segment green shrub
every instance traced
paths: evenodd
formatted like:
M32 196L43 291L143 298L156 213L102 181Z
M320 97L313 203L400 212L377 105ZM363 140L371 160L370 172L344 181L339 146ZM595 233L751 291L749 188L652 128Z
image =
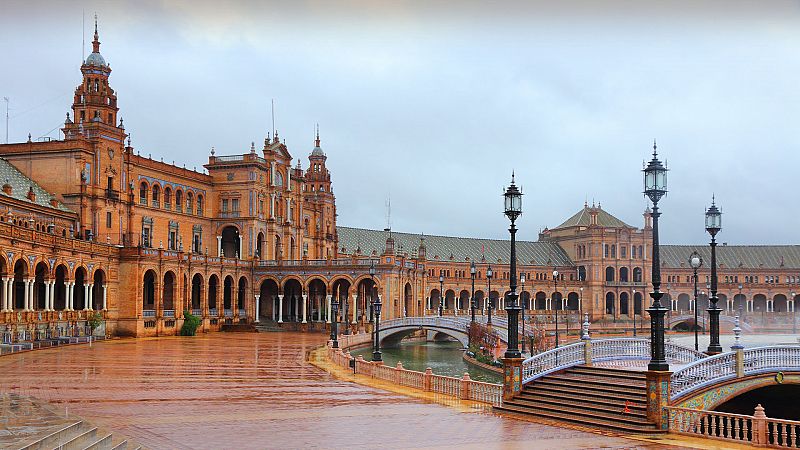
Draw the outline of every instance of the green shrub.
M92 331L92 335L94 332L102 323L102 316L99 312L95 312L92 316L88 318L88 324Z
M195 336L197 328L201 325L201 321L199 317L191 314L187 309L183 314L184 316L184 321L180 331L180 336Z

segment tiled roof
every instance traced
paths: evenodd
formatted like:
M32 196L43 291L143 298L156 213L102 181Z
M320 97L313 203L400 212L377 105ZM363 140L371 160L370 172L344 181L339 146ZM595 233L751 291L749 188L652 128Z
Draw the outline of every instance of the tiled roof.
M27 197L30 187L35 194L35 204L49 208L53 208L50 202L53 196L35 182L30 179L4 158L0 158L0 187L6 184L10 184L12 188L12 193L10 197L26 202L31 202ZM56 209L67 212L73 212L68 208L58 201ZM8 197L8 195L0 189L0 195Z
M717 245L717 263L727 268L764 269L800 269L800 245L747 245L741 246ZM709 245L662 245L660 254L662 265L673 268L678 267L684 262L684 267L689 267L688 263L689 255L696 250L701 256L705 267L709 266L711 260L710 249Z
M579 211L560 225L554 229L558 229L579 226L589 226L590 224L592 210L597 211L597 224L603 227L626 228L634 228L604 210L600 207L590 207L586 205Z
M395 251L399 253L406 252L410 255L416 255L421 239L425 238L426 258L430 261L436 260L441 261L451 261L462 262L468 259L482 262L482 255L486 257L486 262L508 264L510 253L510 241L472 238L433 236L409 233L391 232L395 242ZM572 266L573 263L562 248L555 242L543 242L517 241L517 259L520 264L547 266ZM378 255L384 251L388 232L384 231L337 226L340 251L343 246L349 255L359 249L362 254L368 255L375 251Z

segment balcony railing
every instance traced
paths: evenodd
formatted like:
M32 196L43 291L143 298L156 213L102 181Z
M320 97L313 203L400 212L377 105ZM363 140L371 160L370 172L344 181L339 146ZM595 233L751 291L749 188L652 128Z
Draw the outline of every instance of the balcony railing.
M174 318L175 316L175 311L173 310L164 310L163 313L164 313L164 317L170 318Z
M119 200L120 195L119 192L111 189L107 189L106 188L105 193L106 198L114 200Z
M191 312L192 315L197 316L201 316L202 314L202 310L200 309L192 309Z
M246 311L247 310L239 308L238 313L239 317L245 317L246 315Z
M224 312L224 316L227 317L232 317L233 315L233 311L230 309L225 309Z
M148 318L150 318L155 317L156 313L156 311L154 310L143 310L143 317Z
M209 311L209 315L213 317L214 317L218 316L218 312L217 308L210 308Z

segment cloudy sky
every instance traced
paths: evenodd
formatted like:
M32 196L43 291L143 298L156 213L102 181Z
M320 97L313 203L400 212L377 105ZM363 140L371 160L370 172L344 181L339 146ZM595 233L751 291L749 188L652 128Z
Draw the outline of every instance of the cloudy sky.
M10 97L10 142L56 134L80 80L82 9L86 18L86 47L90 52L92 14L100 15L101 52L112 67L111 83L118 93L121 114L138 152L193 167L204 164L213 145L219 154L244 153L271 131L270 101L275 100L276 127L295 158L306 158L312 147L314 124L318 122L333 178L340 225L381 228L386 225L386 199L391 198L391 226L398 231L499 238L508 236L500 195L514 169L526 195L519 238L535 239L540 228L555 226L592 200L627 222L640 227L646 202L641 194L641 161L649 157L654 137L670 168L670 192L663 202L663 240L669 243L704 243L703 213L714 192L725 215L721 240L730 243L797 244L800 92L800 7L799 1L707 2L590 1L544 2L327 1L245 2L147 0L132 2L2 0L0 4L0 96Z

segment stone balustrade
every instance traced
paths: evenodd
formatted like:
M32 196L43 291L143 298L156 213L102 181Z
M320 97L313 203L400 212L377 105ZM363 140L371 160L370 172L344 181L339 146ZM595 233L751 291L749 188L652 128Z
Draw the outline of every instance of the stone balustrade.
M768 418L763 407L758 404L752 416L719 412L676 407L667 407L668 412L669 428L671 432L707 438L739 442L753 445L784 448L800 448L800 421L796 421Z

